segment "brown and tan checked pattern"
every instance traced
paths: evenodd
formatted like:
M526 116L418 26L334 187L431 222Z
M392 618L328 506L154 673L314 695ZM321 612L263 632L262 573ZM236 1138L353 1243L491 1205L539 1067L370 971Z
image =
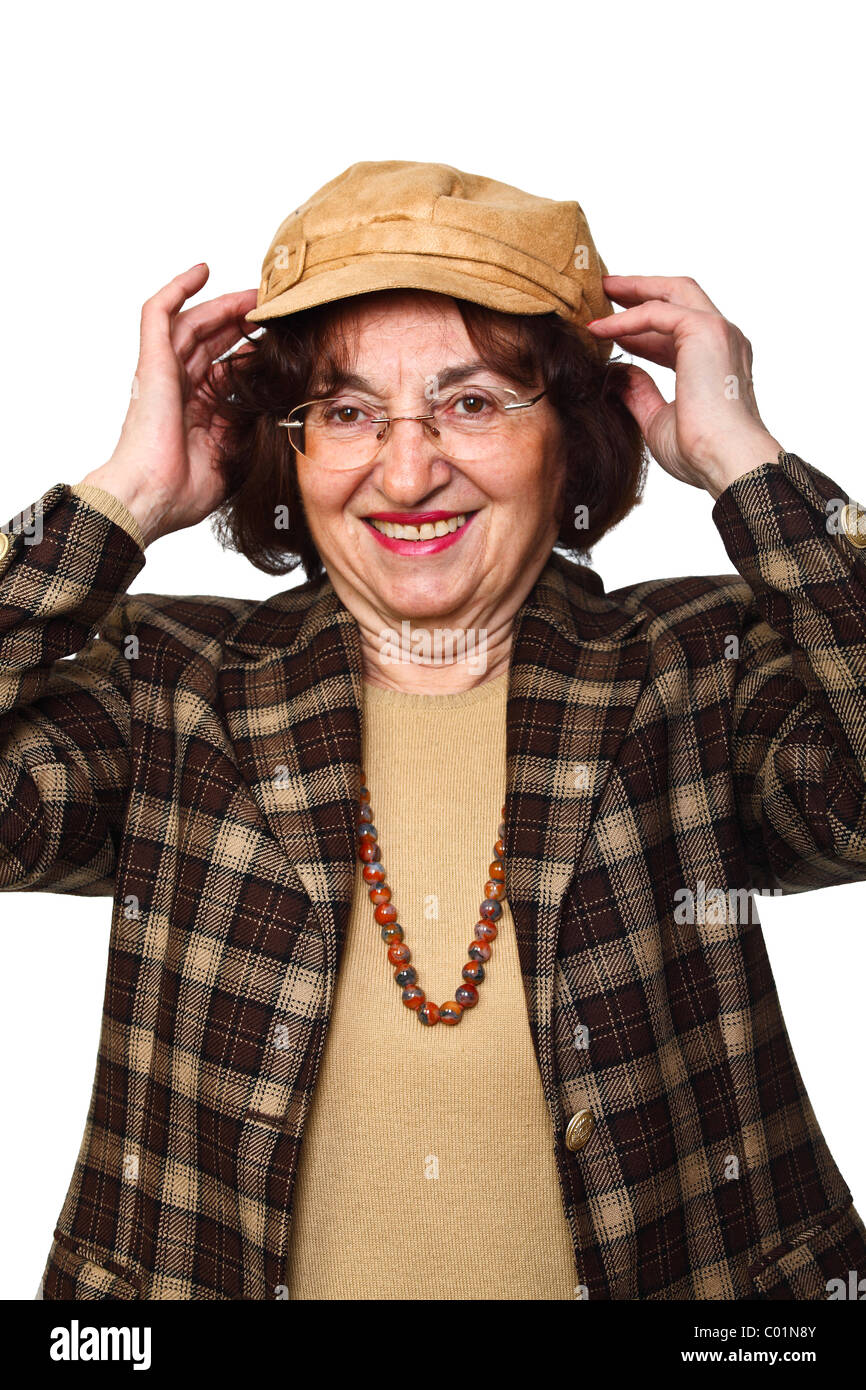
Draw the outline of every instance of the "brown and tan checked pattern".
M577 1274L590 1300L826 1298L826 1280L866 1270L866 1231L817 1125L786 1036L759 924L740 907L747 888L797 892L866 878L866 560L826 519L840 487L795 455L782 454L729 485L711 511L738 575L652 580L606 594L596 573L555 555L517 617L507 710L507 854L510 903ZM41 498L41 538L31 545L23 516L0 567L0 881L6 890L113 895L113 924L99 1059L85 1137L45 1270L44 1298L272 1299L284 1278L299 1150L322 1051L354 882L354 820L360 761L361 662L357 626L325 580L261 601L125 593L146 557L123 527L58 483ZM586 1106L597 1125L585 1149L570 1154L562 1138L569 1116ZM682 913L683 890L729 893L727 909Z

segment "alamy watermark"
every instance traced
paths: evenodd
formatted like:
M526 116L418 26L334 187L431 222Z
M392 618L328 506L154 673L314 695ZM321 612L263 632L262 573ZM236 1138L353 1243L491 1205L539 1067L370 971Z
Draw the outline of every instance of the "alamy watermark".
M392 628L382 629L379 634L379 658L382 664L411 664L437 666L458 664L465 665L474 671L484 672L487 668L487 629L437 628L413 628L410 620L403 620L399 632Z
M682 887L674 892L675 907L672 918L679 924L734 924L758 922L751 900L753 894L757 893L761 896L777 896L783 893L782 889L727 888L707 886L704 880L698 879L695 890L688 887Z

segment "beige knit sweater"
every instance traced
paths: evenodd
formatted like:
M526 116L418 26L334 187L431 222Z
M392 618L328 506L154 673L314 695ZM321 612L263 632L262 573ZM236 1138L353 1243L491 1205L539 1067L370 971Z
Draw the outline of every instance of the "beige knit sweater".
M354 900L324 1053L302 1144L287 1274L290 1299L574 1300L578 1281L553 1152L553 1133L533 1047L511 913L506 902L478 1003L455 1027L425 1027L403 1005L358 866ZM454 998L481 901L505 795L507 673L462 694L434 696L398 693L364 683L363 757L388 880L422 988L437 1004ZM87 484L72 489L121 525L141 544L141 531L124 505L111 494Z
M553 1151L553 1132L532 1043L511 912L506 904L477 1004L455 1027L424 1027L402 1003L359 868L347 940L338 976L331 1022L304 1137L296 1190L288 1278L291 1299L574 1299L577 1279ZM505 722L508 680L506 673L463 694L435 696L398 693L364 683L364 764L386 872L422 989L438 1004L454 997L477 919L505 793Z

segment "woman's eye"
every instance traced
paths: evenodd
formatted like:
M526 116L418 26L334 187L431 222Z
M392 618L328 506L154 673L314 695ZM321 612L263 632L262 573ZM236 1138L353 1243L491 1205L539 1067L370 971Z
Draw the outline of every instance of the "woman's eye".
M467 408L458 412L469 415L477 415L483 412L485 407L489 406L490 402L486 397L474 392L472 392L454 398L452 404L462 405L466 402Z
M338 402L327 409L325 417L328 423L345 424L353 424L358 423L360 418L364 413L363 409L359 404L348 402Z

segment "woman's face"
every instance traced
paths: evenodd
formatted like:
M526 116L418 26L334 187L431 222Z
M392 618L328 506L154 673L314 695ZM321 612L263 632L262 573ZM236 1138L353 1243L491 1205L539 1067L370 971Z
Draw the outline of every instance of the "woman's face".
M558 417L545 395L534 407L516 413L501 447L482 462L451 462L419 421L397 421L372 465L346 473L297 458L298 482L310 530L337 595L364 627L385 619L393 626L408 618L424 624L443 618L492 627L511 620L547 562L558 531L555 508L564 466ZM393 417L428 413L425 386L447 369L475 362L478 357L454 302L446 297L394 291L364 296L343 320L353 373L369 382L370 401ZM415 518L420 525L429 512L468 519L454 540L442 548L401 546L398 551L383 543L370 518ZM527 390L489 370L473 370L465 384L511 387L523 401L543 389Z

